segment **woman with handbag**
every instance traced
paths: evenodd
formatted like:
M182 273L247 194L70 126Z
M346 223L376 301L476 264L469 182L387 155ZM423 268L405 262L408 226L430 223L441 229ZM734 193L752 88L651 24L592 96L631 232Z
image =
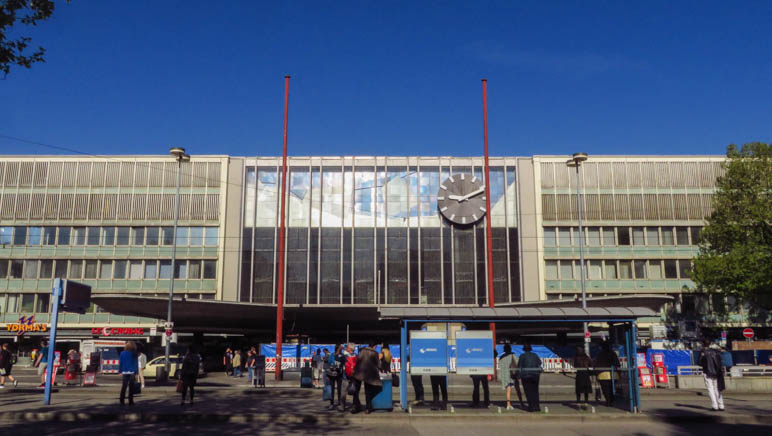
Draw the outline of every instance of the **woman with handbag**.
M331 390L329 410L334 410L336 393L337 392L338 402L338 406L342 411L343 407L341 401L341 393L343 377L343 368L345 364L345 358L342 352L342 345L337 345L333 354L328 356L325 365L325 377L326 377Z

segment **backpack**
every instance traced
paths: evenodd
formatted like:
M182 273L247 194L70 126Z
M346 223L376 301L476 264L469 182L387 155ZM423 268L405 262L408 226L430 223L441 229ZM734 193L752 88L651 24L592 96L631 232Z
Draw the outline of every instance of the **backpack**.
M356 364L357 360L357 356L348 356L346 360L345 367L345 373L348 378L352 377Z
M341 369L340 364L333 355L330 355L327 362L328 364L325 372L328 377L332 378L336 378L340 376Z

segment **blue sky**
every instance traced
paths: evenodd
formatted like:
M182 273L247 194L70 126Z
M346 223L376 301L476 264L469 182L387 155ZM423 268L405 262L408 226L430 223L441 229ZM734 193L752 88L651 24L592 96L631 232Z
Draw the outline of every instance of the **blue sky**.
M192 154L277 155L281 153L284 74L291 74L289 155L482 155L483 144L480 78L488 77L490 153L496 155L566 154L581 150L593 154L724 154L726 144L772 140L772 44L768 44L772 2L662 1L633 2L607 1L532 2L370 1L152 1L74 0L68 4L59 0L53 18L30 31L34 43L47 47L47 62L29 70L17 68L0 84L0 153L50 154L63 152L4 138L11 136L96 154L165 154L171 145L185 146Z

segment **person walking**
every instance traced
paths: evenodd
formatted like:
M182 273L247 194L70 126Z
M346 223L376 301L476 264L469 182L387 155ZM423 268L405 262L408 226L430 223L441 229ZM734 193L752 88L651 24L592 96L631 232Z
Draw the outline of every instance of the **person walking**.
M37 367L37 373L41 380L40 388L45 387L46 375L46 369L48 365L48 357L49 349L47 340L43 339L41 342L41 348L38 352L33 366ZM54 384L55 374L52 374L52 385Z
M725 383L721 360L721 349L706 338L703 343L704 347L699 362L702 369L705 383L711 402L713 411L723 411L725 410L722 392L725 388Z
M232 348L227 348L223 358L223 363L225 370L226 377L232 375L233 371L233 353L231 349Z
M523 383L523 386L528 404L528 412L540 412L539 389L539 381L542 370L540 357L532 352L532 348L529 343L525 343L523 347L524 353L519 357L518 366L520 377Z
M335 403L336 391L338 398L338 406L342 411L341 398L341 392L343 373L343 368L345 364L345 358L342 352L342 345L337 345L332 355L327 352L328 355L325 364L325 373L327 384L331 387L330 410L335 410Z
M138 377L140 382L143 389L145 388L145 380L143 372L146 367L147 363L147 357L143 351L138 349Z
M592 394L592 383L589 369L592 365L592 362L589 356L585 353L583 346L577 346L573 365L576 370L575 379L575 388L576 402L580 404L580 399L583 394L584 398L584 403L588 403L589 394Z
M0 352L0 389L4 388L6 379L7 378L13 382L14 387L18 386L18 382L15 377L11 375L13 364L13 357L12 353L8 350L8 343L3 343Z
M127 341L123 350L119 356L119 371L122 376L122 382L119 399L122 406L125 404L126 391L128 387L128 396L129 406L134 405L133 396L134 398L134 385L136 382L136 374L138 371L138 359L136 351L136 345L131 341Z
M504 353L500 356L498 364L498 375L501 382L502 386L506 393L506 410L514 410L511 404L511 393L513 386L516 390L521 407L524 407L521 392L519 386L518 363L518 357L512 352L511 345L507 343L504 346Z
M240 350L235 350L234 354L233 352L232 365L233 377L238 377L238 378L242 377L242 358Z
M614 351L612 351L609 342L603 342L601 346L601 352L597 355L593 365L597 370L597 377L605 399L605 405L609 407L613 407L615 402L614 393L612 387L612 378L617 379L619 374L617 370L620 366L619 358Z
M322 378L322 374L324 370L324 362L321 355L321 349L317 349L315 353L312 355L311 364L312 368L313 384L314 388L321 388L320 383Z
M192 405L194 401L194 390L198 376L199 366L201 362L200 356L198 354L191 346L183 359L181 371L182 391L181 406L184 406L187 392L190 391L190 404Z
M357 357L357 364L353 375L354 379L358 381L357 385L357 391L355 395L355 401L359 403L358 394L359 388L363 382L365 386L365 405L367 415L373 411L372 400L382 388L382 383L379 372L379 354L376 350L376 344L372 343L361 349ZM362 408L360 403L359 409Z

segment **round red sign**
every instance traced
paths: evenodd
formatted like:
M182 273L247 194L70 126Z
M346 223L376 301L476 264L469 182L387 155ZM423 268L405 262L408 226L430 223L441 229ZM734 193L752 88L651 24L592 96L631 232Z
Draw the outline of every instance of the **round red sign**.
M745 328L743 331L743 335L745 338L749 338L749 339L754 337L754 333L753 329L749 328Z
M171 329L167 329L165 330L165 334L167 337L171 337L173 333Z

